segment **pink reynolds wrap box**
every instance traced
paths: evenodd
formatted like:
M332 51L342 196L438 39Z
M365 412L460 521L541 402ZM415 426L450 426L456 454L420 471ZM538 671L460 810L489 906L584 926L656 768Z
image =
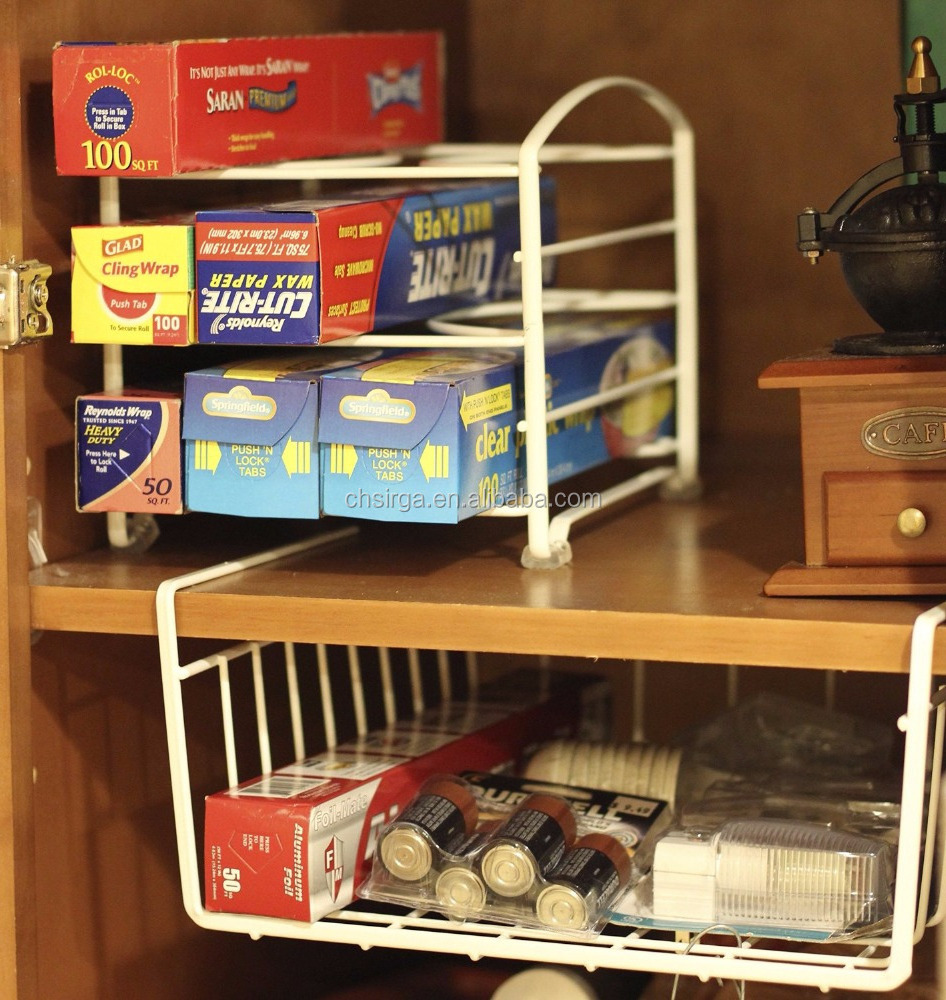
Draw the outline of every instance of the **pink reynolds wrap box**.
M183 463L181 432L182 395L180 391L127 388L113 393L102 392L78 397L75 406L76 476L76 506L79 511L163 514L180 514L184 512Z
M540 698L537 684L531 690L508 688L507 700L452 702L426 712L417 719L400 723L206 798L204 855L207 909L311 921L352 901L361 882L369 875L380 830L412 799L424 779L435 773L457 773L475 766L483 771L512 766L539 742L577 731L587 685L562 676L560 689Z
M57 173L64 175L168 176L187 171L404 148L439 141L443 135L443 46L440 34L423 32L196 40L138 44L59 43L52 53L53 108Z

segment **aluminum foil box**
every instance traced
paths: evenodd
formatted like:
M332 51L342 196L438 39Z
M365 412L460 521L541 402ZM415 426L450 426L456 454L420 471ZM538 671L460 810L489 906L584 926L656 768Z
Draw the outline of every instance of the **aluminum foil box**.
M341 349L323 354L286 354L187 372L184 378L183 429L187 503L190 510L246 516L312 519L320 517L320 499L317 436L320 381L326 371L377 355L376 351L352 351Z
M458 773L474 764L483 771L512 766L537 742L575 732L580 722L583 684L567 677L556 692L544 697L518 695L517 699L450 703L429 711L414 721L397 724L206 798L204 857L207 909L311 921L350 902L370 871L380 831L410 801L424 779L435 773Z
M163 514L181 514L184 509L183 469L181 446L181 395L173 392L126 389L118 393L99 393L80 396L76 401L75 416L76 464L76 506L79 511Z
M323 379L319 434L323 513L388 521L456 523L493 505L501 491L514 489L517 473L515 448L517 376L513 352L458 349L454 352L413 352L330 373Z
M198 296L198 340L202 343L262 345L311 345L422 319L453 309L508 297L519 288L519 266L512 260L520 245L518 184L504 181L404 189L383 188L355 192L330 200L300 201L240 210L198 211L195 244ZM555 239L554 186L549 181L542 184L542 241Z
M395 149L441 141L443 133L444 58L442 37L435 32L395 32L310 36L189 40L145 44L59 43L52 52L53 107L57 172L64 175L168 176L195 170Z

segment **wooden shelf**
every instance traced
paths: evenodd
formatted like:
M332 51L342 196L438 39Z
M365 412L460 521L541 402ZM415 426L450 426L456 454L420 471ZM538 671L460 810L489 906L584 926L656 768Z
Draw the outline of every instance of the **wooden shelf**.
M589 517L572 528L573 563L559 570L523 570L519 564L525 528L510 519L482 518L456 526L406 526L361 522L356 538L180 592L176 606L180 635L230 640L253 639L611 658L907 672L912 621L937 598L773 598L762 595L763 583L776 568L802 553L801 507L796 473L737 469L718 465L709 475L704 498L696 503L664 502L650 495ZM152 550L142 556L102 550L33 571L31 578L32 625L35 629L155 635L155 591L161 580L270 547L269 534L257 541L258 523L239 519L201 521L193 516L164 520L162 535ZM334 520L281 526L302 536L339 527ZM946 652L936 658L936 671L946 673Z

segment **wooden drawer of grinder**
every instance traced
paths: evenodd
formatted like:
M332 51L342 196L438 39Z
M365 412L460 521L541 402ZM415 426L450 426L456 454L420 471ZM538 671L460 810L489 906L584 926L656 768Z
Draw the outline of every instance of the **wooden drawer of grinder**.
M824 509L827 564L836 566L851 565L879 565L946 564L946 472L830 472L824 474Z

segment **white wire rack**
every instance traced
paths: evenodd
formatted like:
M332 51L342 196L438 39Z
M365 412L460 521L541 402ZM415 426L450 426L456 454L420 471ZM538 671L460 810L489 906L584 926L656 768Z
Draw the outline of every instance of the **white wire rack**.
M676 459L640 473L601 494L599 503L553 514L546 503L531 503L525 511L506 506L495 512L527 517L528 541L522 560L527 567L552 568L571 560L568 536L572 523L588 514L660 483L665 494L685 498L698 493L697 274L694 147L692 128L678 107L655 88L634 79L615 76L590 81L565 94L538 121L521 144L436 144L403 155L284 163L263 167L241 167L181 174L179 180L415 180L509 178L519 181L521 249L517 257L522 271L521 331L491 330L482 323L496 313L490 307L432 322L430 335L395 336L382 333L359 336L356 341L363 346L406 347L522 347L524 358L524 415L518 429L527 435L526 472L530 495L548 497L548 458L545 444L547 424L566 415L565 409L546 411L544 323L547 311L577 310L629 312L672 310L675 316L676 362L656 375L629 382L617 390L590 396L569 408L569 412L615 402L668 383L675 385L675 435L639 451L640 457ZM641 163L667 160L672 167L673 217L551 244L542 245L539 174L556 164ZM543 259L660 236L673 236L674 286L671 290L543 290ZM670 130L670 143L653 145L553 144L548 141L555 128L584 101L607 89L625 90L657 111ZM118 178L105 177L100 184L100 220L107 225L121 220ZM121 348L107 344L104 361L105 390L118 390L123 384ZM107 515L111 545L124 548L133 542L126 515ZM339 340L325 346L349 346L352 340ZM500 311L508 317L510 304L503 303Z
M911 975L913 950L927 926L940 922L943 910L940 876L934 865L938 796L927 789L938 789L942 771L943 697L932 689L932 653L937 628L946 618L946 603L919 615L914 627L906 708L899 721L905 740L895 902L889 936L828 945L795 945L719 932L710 937L663 934L613 926L591 942L564 940L553 934L484 923L454 923L426 912L378 913L364 901L312 923L209 911L204 908L201 885L202 827L193 802L221 787L200 787L191 774L184 687L198 677L217 674L222 708L222 738L227 764L229 786L335 743L337 699L353 702L356 727L363 732L366 724L362 662L369 652L379 660L384 717L391 721L399 715L387 650L348 649L345 691L329 683L326 648L317 647L318 689L324 728L315 747L304 728L297 651L293 644L238 643L191 662L181 663L174 602L179 591L295 554L339 536L326 535L168 580L158 588L156 604L176 826L184 906L195 922L206 929L267 936L453 954L577 966L709 977L868 991L891 991ZM417 651L407 652L410 694L402 714L415 715L425 704ZM451 675L445 653L437 653L438 699L451 697ZM255 748L249 773L239 773L236 747L249 743ZM243 690L246 710L237 714L235 677L250 677ZM467 685L476 686L476 657L466 653ZM271 730L270 718L280 714L289 720L278 734ZM284 745L291 759L273 760L273 743ZM280 663L265 665L263 653L281 652ZM274 714L274 689L289 710ZM236 718L253 718L249 734L236 724ZM205 712L199 720L204 742Z

